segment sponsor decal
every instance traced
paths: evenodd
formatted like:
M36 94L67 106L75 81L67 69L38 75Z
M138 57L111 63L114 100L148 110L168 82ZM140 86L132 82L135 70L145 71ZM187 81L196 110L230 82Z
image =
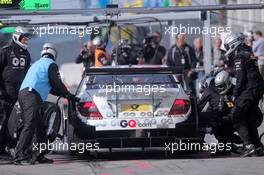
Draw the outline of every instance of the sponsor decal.
M152 123L150 122L144 122L144 123L134 120L121 120L120 122L120 126L124 128L129 127L129 128L142 127L151 127L152 125Z
M12 62L13 66L18 67L16 66L24 67L26 63L25 59L23 58L19 58L21 59L14 57L12 60Z
M154 113L152 112L143 112L137 111L135 112L140 112L139 115L139 117L175 117L175 115L168 115L169 111L165 110L167 111L158 111ZM123 116L128 117L135 117L136 115L136 113L134 112L125 112L124 111Z

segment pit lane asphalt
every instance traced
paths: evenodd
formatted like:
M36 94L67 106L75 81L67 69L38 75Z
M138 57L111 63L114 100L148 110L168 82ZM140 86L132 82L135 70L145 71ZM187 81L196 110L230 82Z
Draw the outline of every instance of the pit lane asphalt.
M0 165L0 175L79 175L83 174L88 175L152 175L171 175L175 174L184 175L236 175L242 175L246 174L255 175L262 175L264 171L263 161L264 163L264 157L241 158L233 155L219 158L213 158L209 156L207 152L187 154L179 154L172 157L167 157L163 151L146 151L145 153L137 150L131 150L128 152L123 150L118 152L106 153L108 152L101 153L100 152L96 158L86 157L87 158L72 157L63 153L57 153L48 156L55 160L54 164L18 165L12 165L8 164L4 165Z
M146 149L144 153L141 149L128 149L122 150L114 149L112 153L103 150L103 152L100 151L97 155L93 155L88 157L78 157L70 156L65 152L58 152L48 155L48 157L54 159L54 164L49 164L23 165L22 166L9 164L5 161L0 161L0 175L179 175L255 175L262 175L264 172L264 157L257 157L241 158L237 155L233 154L231 156L219 157L210 157L209 152L189 153L175 153L172 155L165 155L164 148L159 150L150 149ZM261 133L264 131L264 123L259 129Z

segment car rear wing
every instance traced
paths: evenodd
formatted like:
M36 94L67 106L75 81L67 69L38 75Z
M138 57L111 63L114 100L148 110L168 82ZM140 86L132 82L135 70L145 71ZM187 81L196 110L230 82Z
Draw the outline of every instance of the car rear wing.
M109 75L107 74L113 75L132 74L183 74L183 69L179 67L163 67L159 66L155 67L142 67L144 66L138 67L114 67L108 66L110 67L94 67L87 69L86 70L86 75Z

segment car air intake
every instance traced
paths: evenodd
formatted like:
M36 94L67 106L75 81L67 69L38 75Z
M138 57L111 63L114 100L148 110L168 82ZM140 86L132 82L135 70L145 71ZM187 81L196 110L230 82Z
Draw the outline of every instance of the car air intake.
M78 103L77 107L81 115L85 116L91 119L101 119L102 117L102 116L98 109L94 103L95 102L89 101L84 101L86 102L82 102Z
M175 100L171 108L169 114L168 112L169 117L171 115L179 115L186 114L189 110L191 106L191 102L189 100L183 99L175 99Z

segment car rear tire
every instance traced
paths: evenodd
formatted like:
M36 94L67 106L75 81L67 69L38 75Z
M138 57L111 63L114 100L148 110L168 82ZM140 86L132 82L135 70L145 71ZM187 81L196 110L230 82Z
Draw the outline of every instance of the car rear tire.
M83 151L85 152L80 153L78 149L75 150L71 150L70 148L72 144L78 145L79 144L81 139L79 138L75 132L74 126L69 122L69 119L67 123L68 126L67 131L67 137L68 147L69 145L68 153L72 156L88 156L90 155L90 151L86 150ZM76 147L78 148L78 146Z
M68 148L68 153L73 156L77 156L78 154L78 150L71 150L70 147L71 149L71 144L74 143L74 144L78 144L78 142L79 138L76 135L74 131L74 127L71 123L69 119L67 121L67 140L68 146L69 150Z
M53 121L51 128L51 132L48 136L49 141L53 142L56 138L58 135L60 129L61 123L61 112L59 108L56 104L49 102L45 102L44 105L44 114L45 124L48 128L51 123L50 122L51 117L54 117L52 114L56 113L54 118Z
M69 154L75 156L88 156L90 153L90 151L86 150L85 149L83 153L80 153L78 149L75 150L72 150L70 149L72 144L73 144L77 145L77 149L78 148L78 144L80 144L80 141L85 139L82 136L87 134L86 130L82 129L86 127L86 124L82 123L80 119L78 118L77 117L74 109L74 105L71 103L69 103L68 109L69 108L68 112L67 127L67 135L68 151Z

